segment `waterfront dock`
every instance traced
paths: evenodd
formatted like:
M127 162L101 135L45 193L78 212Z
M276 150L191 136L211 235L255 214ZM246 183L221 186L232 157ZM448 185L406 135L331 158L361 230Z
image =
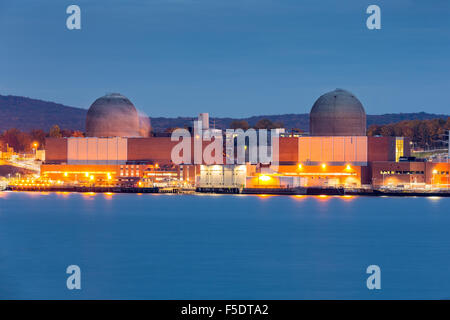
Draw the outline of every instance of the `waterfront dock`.
M160 193L160 191L167 193L166 190L162 191L157 187L119 187L97 186L33 186L19 186L15 185L13 186L8 186L5 190L14 191L43 192L78 192L85 193L89 192L102 193Z
M25 186L11 185L6 187L6 191L29 192L69 192L92 193L159 193L182 194L208 193L215 194L236 194L259 195L284 195L341 196L372 196L379 197L383 196L398 197L450 197L450 191L444 190L415 190L367 189L356 189L307 187L285 188L191 188L169 187L149 187L91 186Z

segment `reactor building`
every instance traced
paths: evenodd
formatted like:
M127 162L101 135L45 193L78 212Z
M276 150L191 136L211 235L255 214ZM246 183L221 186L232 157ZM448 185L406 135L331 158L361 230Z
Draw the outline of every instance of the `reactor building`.
M262 188L319 187L366 188L388 186L424 187L428 185L448 185L449 168L448 163L437 163L418 161L411 157L409 138L400 137L366 136L366 113L360 100L350 92L339 88L319 97L312 106L310 113L310 135L295 136L286 132L277 138L278 150L271 150L271 164L211 165L205 163L195 164L191 150L191 163L175 165L171 159L171 153L178 141L172 141L169 136L150 136L150 118L141 115L129 99L118 93L108 94L96 100L89 109L86 120L86 137L50 138L46 140L46 159L41 168L41 175L48 179L84 185L129 185L138 186L177 184L186 184L209 190L216 188ZM205 129L210 131L208 114L204 113L199 117ZM208 146L209 142L201 140L200 147L202 151ZM195 146L193 135L191 145ZM224 141L230 138L224 135Z
M352 93L342 89L337 89L320 96L314 104L310 112L310 132L312 136L366 136L366 114L362 104Z

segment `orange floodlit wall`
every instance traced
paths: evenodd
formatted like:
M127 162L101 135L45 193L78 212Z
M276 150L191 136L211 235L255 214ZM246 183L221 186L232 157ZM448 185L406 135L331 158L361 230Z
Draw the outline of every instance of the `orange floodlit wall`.
M247 178L246 187L249 188L280 188L280 177L275 175L258 175L250 177Z
M118 137L110 138L77 138L73 137L67 139L67 164L114 164L125 163L127 160L127 139Z
M367 137L363 136L350 136L348 137L299 137L298 140L299 145L298 150L298 162L308 164L332 163L337 165L341 164L366 165L368 160L368 150Z
M298 176L304 178L304 186L338 186L357 187L361 185L361 166L354 166L350 164L338 166L330 165L324 162L322 164L311 166L299 163L298 165L284 166L279 166L278 171L281 174L291 176Z
M253 176L247 177L246 182L246 188L272 188L276 189L281 188L288 188L299 187L304 186L303 178L298 177L294 176L286 176L278 174L258 174Z
M49 165L43 164L41 167L41 176L54 180L67 181L77 181L81 183L88 182L95 182L99 180L112 180L118 177L120 172L120 165Z
M419 162L390 162L385 161L381 162L375 162L371 163L372 179L372 184L377 187L384 186L397 186L420 187L426 185L431 185L437 187L446 187L450 185L450 179L449 175L450 165L447 163Z
M450 187L450 178L449 174L450 168L450 164L448 163L426 163L426 170L427 182L432 185L438 187Z
M357 187L361 186L361 178L362 170L360 166L353 166L349 164L340 166L331 166L323 162L321 165L309 166L301 164L293 165L281 165L277 167L277 174L261 174L253 177L247 181L247 187L282 187L287 184L284 178L297 178L288 183L291 185L308 187L315 186L353 187Z
M129 178L133 178L137 179L142 178L147 178L151 180L159 180L173 178L180 179L180 171L178 166L168 167L162 167L157 164L153 165L133 165L129 164L111 165L65 165L43 164L41 167L41 176L53 180L67 182L90 183L114 183L121 179Z

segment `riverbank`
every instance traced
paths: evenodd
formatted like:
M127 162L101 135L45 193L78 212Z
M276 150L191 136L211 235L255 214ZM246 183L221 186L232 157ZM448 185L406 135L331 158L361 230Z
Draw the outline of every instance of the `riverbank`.
M22 192L77 192L84 193L88 192L103 193L197 193L202 194L206 193L219 194L238 194L261 195L326 195L349 196L369 196L380 197L385 196L408 197L450 197L450 191L444 191L440 190L434 191L410 190L399 190L355 189L333 188L320 188L316 187L300 188L204 188L189 188L167 187L163 188L159 187L115 187L99 186L95 187L83 186L9 186L4 190L9 191Z

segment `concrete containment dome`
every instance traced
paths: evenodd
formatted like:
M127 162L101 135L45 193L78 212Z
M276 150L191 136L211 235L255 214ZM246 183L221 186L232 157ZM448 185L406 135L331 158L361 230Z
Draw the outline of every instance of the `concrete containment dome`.
M310 114L310 134L313 136L366 136L366 114L362 104L352 93L342 89L337 89L319 97L312 107Z
M140 131L140 122L138 113L135 107L128 98L118 93L112 93L99 98L92 104L87 113L86 124L86 135L89 137L137 137L141 136Z

